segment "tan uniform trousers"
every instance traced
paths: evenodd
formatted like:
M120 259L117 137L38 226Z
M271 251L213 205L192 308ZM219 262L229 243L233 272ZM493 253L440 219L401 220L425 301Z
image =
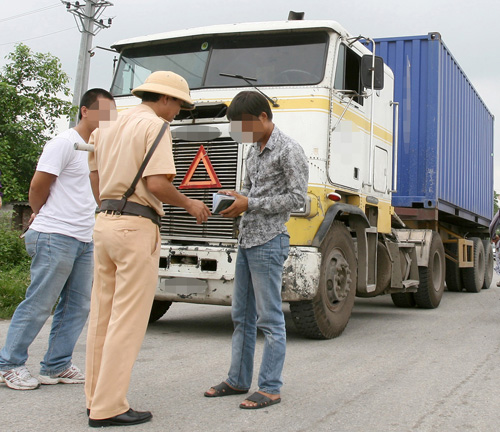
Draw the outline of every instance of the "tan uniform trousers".
M102 419L112 417L128 411L130 407L126 398L132 370L145 334L157 284L160 247L160 236L158 226L146 218L134 216L113 215L101 213L97 217L94 232L94 277L87 339L85 388L87 408L91 410L90 415L91 419Z

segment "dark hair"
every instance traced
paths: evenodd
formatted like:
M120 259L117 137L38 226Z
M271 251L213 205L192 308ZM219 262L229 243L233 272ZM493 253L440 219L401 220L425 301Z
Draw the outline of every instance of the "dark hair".
M162 96L162 94L161 94L150 92L145 91L144 93L143 91L141 98L143 102L155 102L159 101Z
M110 92L101 88L92 88L94 89L87 90L82 97L80 102L79 113L78 119L81 120L82 118L81 108L85 106L85 107L90 108L94 105L99 97L102 97L114 101L114 99Z
M256 117L260 116L262 112L266 113L269 120L272 120L273 115L269 103L265 97L256 91L242 91L235 96L228 109L226 114L229 120L241 120L244 114L249 114Z

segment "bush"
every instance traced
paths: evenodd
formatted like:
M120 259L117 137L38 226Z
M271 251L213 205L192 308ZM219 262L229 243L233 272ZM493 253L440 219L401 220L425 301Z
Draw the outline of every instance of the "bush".
M30 282L30 278L29 265L25 264L6 270L0 269L0 285L2 288L0 291L0 319L10 319L12 316L19 303L24 300L26 290Z
M20 231L11 229L11 213L7 212L0 212L0 315L0 319L6 319L11 317L17 306L24 299L26 289L30 282L30 274L29 269L30 263L30 259L25 250L24 244L24 240L19 238Z
M9 269L30 261L28 254L26 252L24 244L24 240L19 238L20 231L12 229L11 216L11 212L0 212L0 267L2 270Z

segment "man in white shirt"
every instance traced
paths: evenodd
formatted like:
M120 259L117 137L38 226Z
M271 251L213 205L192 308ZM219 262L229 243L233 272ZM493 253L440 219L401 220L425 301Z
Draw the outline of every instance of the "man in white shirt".
M90 185L87 153L75 150L74 143L87 143L91 134L99 125L100 121L109 120L115 115L115 103L110 93L102 89L93 89L86 92L81 100L78 126L60 134L45 145L30 186L29 199L33 212L31 225L25 236L26 251L32 257L31 272L31 283L26 292L26 298L17 308L11 321L4 346L0 352L0 382L5 382L9 388L20 390L37 389L41 384L74 383L84 383L85 376L72 362L73 349L86 321L89 312L93 270L93 244L92 237L96 205ZM33 377L25 366L28 356L28 349L50 315L53 308L59 299L53 318L47 353L41 363L39 379Z

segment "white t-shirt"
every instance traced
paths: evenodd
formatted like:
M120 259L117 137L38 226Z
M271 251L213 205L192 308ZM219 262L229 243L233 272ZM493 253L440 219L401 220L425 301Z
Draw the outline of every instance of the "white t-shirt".
M95 216L96 204L92 192L89 177L88 156L87 152L74 149L74 143L86 143L74 129L69 129L46 143L36 169L57 176L51 187L47 201L42 207L30 227L38 232L63 234L83 242L90 242L92 238Z

